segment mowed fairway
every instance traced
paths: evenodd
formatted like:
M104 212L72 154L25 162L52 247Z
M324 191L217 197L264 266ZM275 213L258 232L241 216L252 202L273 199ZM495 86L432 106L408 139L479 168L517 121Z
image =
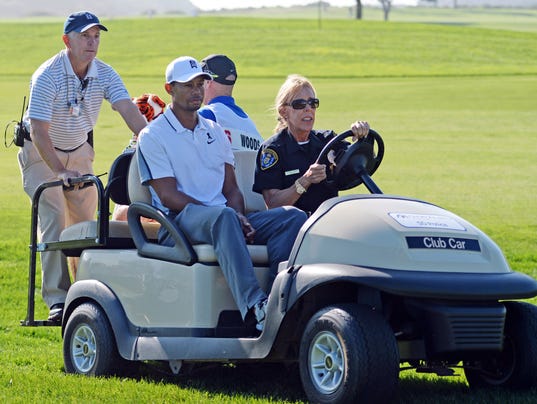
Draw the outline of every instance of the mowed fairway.
M323 20L321 27L315 19L270 19L227 17L128 19L102 20L110 31L102 35L99 57L117 68L132 96L151 91L168 100L163 88L165 66L175 57L188 54L200 59L211 53L227 53L236 61L240 77L235 92L238 102L251 114L265 138L272 134L275 120L271 107L278 88L289 73L300 73L312 79L322 103L317 113L316 127L345 131L353 120L366 119L383 137L387 147L384 161L374 177L383 192L421 198L452 210L481 228L499 244L514 269L537 277L537 51L537 32L509 30L509 13L500 30L403 22L356 21L340 19ZM18 326L26 311L30 203L22 188L15 147L1 147L0 152L0 396L1 402L237 402L241 403L300 402L305 400L296 371L269 366L212 366L197 368L190 373L172 378L166 367L150 363L119 377L89 378L66 375L63 370L62 343L60 328L25 328ZM61 35L63 20L0 22L3 58L0 64L0 125L20 117L23 96L28 94L28 80L37 66L62 48ZM461 369L456 377L442 378L403 372L397 402L444 403L533 403L537 392L469 391ZM105 173L116 155L123 151L131 136L119 116L105 103L96 129L96 173ZM47 309L36 290L37 318L46 317ZM436 10L433 21L442 22ZM366 192L362 186L352 192Z

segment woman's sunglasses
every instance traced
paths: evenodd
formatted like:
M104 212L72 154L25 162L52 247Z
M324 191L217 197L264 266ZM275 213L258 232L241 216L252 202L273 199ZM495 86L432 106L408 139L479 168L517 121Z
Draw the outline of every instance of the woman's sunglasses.
M313 108L315 109L319 107L319 99L317 98L309 98L308 100L302 99L298 99L294 100L288 104L285 105L290 105L293 109L298 110L304 109L308 104Z

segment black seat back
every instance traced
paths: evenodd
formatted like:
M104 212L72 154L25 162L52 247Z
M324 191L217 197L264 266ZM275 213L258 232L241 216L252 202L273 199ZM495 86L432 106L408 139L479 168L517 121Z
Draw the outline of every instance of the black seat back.
M109 171L107 187L110 199L117 204L125 205L129 205L130 201L128 193L128 180L129 168L132 157L134 155L135 149L128 149L116 158Z

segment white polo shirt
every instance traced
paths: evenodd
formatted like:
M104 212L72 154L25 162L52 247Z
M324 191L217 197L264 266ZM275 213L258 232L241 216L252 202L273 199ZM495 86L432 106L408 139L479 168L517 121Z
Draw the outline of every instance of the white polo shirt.
M175 178L178 190L198 200L206 206L224 206L227 201L222 192L225 174L225 163L234 165L234 158L230 143L222 128L217 124L198 115L198 125L192 131L183 127L174 115L169 105L165 112L142 130L139 139L138 152L140 153L139 166L141 180L144 185L150 180L169 177ZM164 207L151 186L153 205L168 213L168 209Z

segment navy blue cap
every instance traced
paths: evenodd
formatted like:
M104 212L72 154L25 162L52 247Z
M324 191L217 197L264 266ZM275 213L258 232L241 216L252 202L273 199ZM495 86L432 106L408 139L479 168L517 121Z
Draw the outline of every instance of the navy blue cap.
M226 85L234 85L238 76L236 68L234 62L225 55L221 54L213 54L208 56L202 60L201 65L203 71L208 73L212 76L214 81ZM230 75L232 79L227 79Z
M100 23L98 17L91 13L86 11L82 11L71 14L67 19L64 24L64 34L74 31L80 33L85 31L94 26L98 26L101 30L108 31L106 27Z

